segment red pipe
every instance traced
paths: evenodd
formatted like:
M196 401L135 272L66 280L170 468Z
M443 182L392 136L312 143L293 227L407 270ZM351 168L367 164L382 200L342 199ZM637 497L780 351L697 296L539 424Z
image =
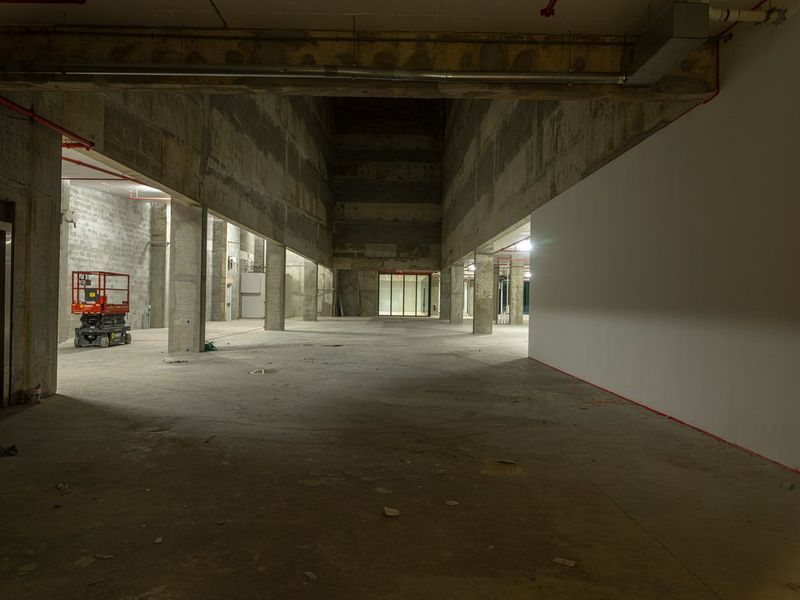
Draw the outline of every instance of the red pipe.
M540 15L544 17L550 17L555 16L555 7L558 1L559 0L549 0L548 4L540 11Z
M105 174L114 176L119 179L128 181L142 185L146 185L141 182L133 178L126 176L126 175L109 170L87 163L83 161L62 156L62 160L66 162L94 170Z
M91 141L76 134L66 129L55 123L36 114L33 110L25 108L4 97L0 96L0 104L13 111L25 116L33 121L51 129L72 140L81 147L90 150L95 144Z

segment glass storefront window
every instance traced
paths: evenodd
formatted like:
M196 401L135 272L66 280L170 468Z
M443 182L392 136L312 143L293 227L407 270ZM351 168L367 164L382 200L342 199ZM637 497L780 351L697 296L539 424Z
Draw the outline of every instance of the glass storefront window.
M379 316L428 316L430 312L430 275L406 274L392 274L382 273L379 277Z
M391 297L392 301L391 306L391 315L396 316L403 316L403 285L404 275L391 275Z
M384 316L391 315L391 282L392 276L389 274L380 274L379 297L379 315Z

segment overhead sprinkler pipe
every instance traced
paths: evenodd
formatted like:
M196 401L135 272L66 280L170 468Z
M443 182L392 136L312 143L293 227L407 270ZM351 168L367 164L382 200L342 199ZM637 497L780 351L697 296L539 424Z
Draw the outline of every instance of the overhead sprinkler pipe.
M540 10L540 15L544 17L550 17L555 16L555 7L558 1L559 0L549 0L548 4Z
M390 69L363 67L323 66L274 66L228 65L217 66L201 65L118 65L114 64L96 65L76 65L68 66L56 64L25 65L8 64L0 66L0 72L7 74L26 75L128 77L197 77L220 78L290 79L390 81L412 82L461 83L554 84L571 84L620 85L626 80L623 74L583 72L550 72L544 73L455 71Z
M709 6L709 18L711 21L727 23L751 23L755 24L772 23L776 25L783 23L786 19L787 9L776 8L760 10L728 9L713 8Z
M32 109L28 109L4 97L0 96L0 106L4 106L9 109L28 118L32 121L49 128L59 133L63 136L73 141L77 147L83 148L90 150L95 144L91 141L76 134L68 130L54 122L37 115Z

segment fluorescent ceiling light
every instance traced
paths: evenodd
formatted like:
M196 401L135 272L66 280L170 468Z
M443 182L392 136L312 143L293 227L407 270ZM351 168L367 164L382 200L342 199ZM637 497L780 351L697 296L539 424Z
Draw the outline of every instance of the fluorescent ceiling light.
M533 248L533 244L531 240L530 239L522 241L518 245L517 243L517 247L518 251L526 252L530 252Z

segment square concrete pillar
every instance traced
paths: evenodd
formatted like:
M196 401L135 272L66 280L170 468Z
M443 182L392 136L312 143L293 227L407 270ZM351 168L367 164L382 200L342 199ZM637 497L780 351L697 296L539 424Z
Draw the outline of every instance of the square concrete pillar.
M212 228L211 277L211 293L210 297L212 321L227 321L226 305L227 301L227 263L228 229L226 221L214 217Z
M459 325L463 323L464 307L464 267L462 262L458 262L450 267L451 288L450 299L450 315L449 320L451 325Z
M174 199L171 203L170 230L170 275L168 348L169 352L203 352L205 343L207 220L207 209L198 205L186 203Z
M452 288L452 269L446 268L440 272L440 288L439 311L439 320L449 320L451 316L450 312Z
M316 262L305 259L303 269L303 298L304 300L303 321L317 321L317 316L318 276L318 266Z
M167 259L169 238L168 231L168 203L153 203L151 214L150 276L149 288L150 300L150 328L162 328L167 326L167 316L168 308L167 304L168 268Z
M286 279L286 249L284 245L266 239L266 282L265 305L265 330L281 331L285 330L285 301Z
M61 136L45 128L33 125L27 119L1 118L0 135L4 156L0 163L0 221L13 225L13 234L8 230L1 231L0 239L5 243L5 251L11 253L12 268L3 271L4 291L11 287L10 315L2 314L10 335L9 345L0 339L0 354L10 353L10 364L0 361L6 383L10 380L10 389L0 390L0 406L21 401L25 389L41 385L43 394L50 395L56 391L58 354L59 284L59 262L61 227ZM55 106L51 112L46 106L45 113L56 113Z
M520 263L512 263L510 272L509 287L509 301L510 325L523 325L524 284L524 265Z
M499 308L499 292L500 272L500 268L499 264L495 264L493 268L493 323L498 324Z
M491 334L495 310L493 305L494 299L493 285L494 277L494 260L492 255L475 253L475 269L473 311L473 334Z

